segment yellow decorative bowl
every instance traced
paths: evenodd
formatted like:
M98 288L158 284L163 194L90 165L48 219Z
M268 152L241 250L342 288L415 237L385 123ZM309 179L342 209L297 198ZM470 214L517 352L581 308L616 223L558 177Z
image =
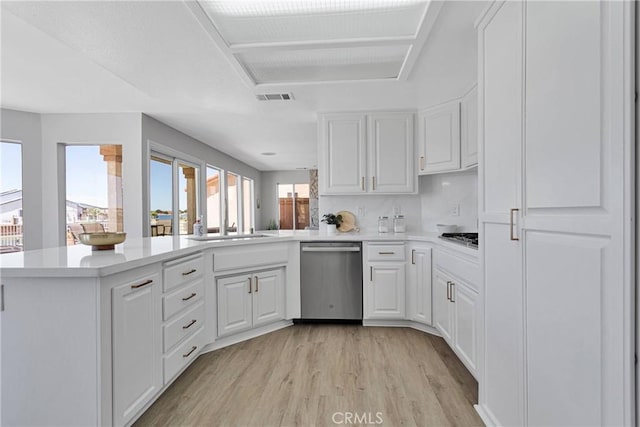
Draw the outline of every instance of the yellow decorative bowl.
M98 232L96 233L80 233L78 237L81 243L87 245L92 246L92 250L107 250L114 249L116 244L124 242L126 238L126 232Z

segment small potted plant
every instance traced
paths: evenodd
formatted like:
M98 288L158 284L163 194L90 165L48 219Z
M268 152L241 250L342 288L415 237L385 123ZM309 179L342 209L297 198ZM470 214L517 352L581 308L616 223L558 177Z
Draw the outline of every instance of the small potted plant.
M336 215L332 213L328 213L330 214L324 214L323 217L322 222L325 222L327 225L327 233L330 234L334 234L336 233L336 229L340 227L340 225L342 222L342 216L340 215Z

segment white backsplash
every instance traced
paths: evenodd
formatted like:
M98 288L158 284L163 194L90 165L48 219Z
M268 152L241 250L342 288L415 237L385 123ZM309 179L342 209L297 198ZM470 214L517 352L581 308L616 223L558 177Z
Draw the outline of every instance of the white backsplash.
M405 216L407 232L437 232L436 224L441 223L458 225L458 231L477 232L478 193L477 168L466 171L423 176L419 177L419 194L413 195L380 196L374 195L350 196L319 196L319 217L327 213L335 213L341 210L348 210L356 216L356 223L362 232L377 232L377 220L379 216L388 216L390 228L392 231L392 219L394 215L394 208L400 208L400 214ZM450 212L454 205L459 207L459 215L453 217ZM320 223L320 231L326 230L326 223Z
M436 224L440 223L447 224L454 224L458 226L457 231L477 232L478 206L478 190L477 167L466 171L423 176L419 178L419 185L421 200L422 223L423 231L432 232L437 232ZM450 213L454 206L459 206L459 215L453 217Z
M420 195L403 195L391 196L364 195L360 196L319 196L319 215L321 220L324 214L331 213L335 213L341 210L346 210L352 212L356 218L356 225L363 232L377 232L377 221L379 216L389 216L390 229L392 232L392 219L394 215L394 207L400 208L400 214L405 216L407 232L416 231L421 231L421 206ZM326 224L321 222L320 227L321 232L326 229Z

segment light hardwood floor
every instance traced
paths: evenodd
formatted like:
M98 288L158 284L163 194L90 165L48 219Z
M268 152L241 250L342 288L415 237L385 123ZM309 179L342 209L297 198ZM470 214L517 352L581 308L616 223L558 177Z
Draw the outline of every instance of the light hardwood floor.
M483 426L472 405L477 402L477 383L441 338L410 329L318 324L314 325L297 325L200 356L172 385L137 422L137 426L155 425L174 426L322 426L355 425L345 422L346 411L360 416L358 425L411 426Z

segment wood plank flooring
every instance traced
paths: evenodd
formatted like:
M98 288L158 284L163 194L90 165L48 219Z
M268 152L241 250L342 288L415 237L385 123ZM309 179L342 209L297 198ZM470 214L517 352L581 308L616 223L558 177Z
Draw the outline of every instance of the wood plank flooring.
M427 426L483 426L472 405L477 402L477 383L441 338L407 328L382 328L347 325L305 324L290 327L200 356L172 385L137 422L137 426L332 426L340 425Z

